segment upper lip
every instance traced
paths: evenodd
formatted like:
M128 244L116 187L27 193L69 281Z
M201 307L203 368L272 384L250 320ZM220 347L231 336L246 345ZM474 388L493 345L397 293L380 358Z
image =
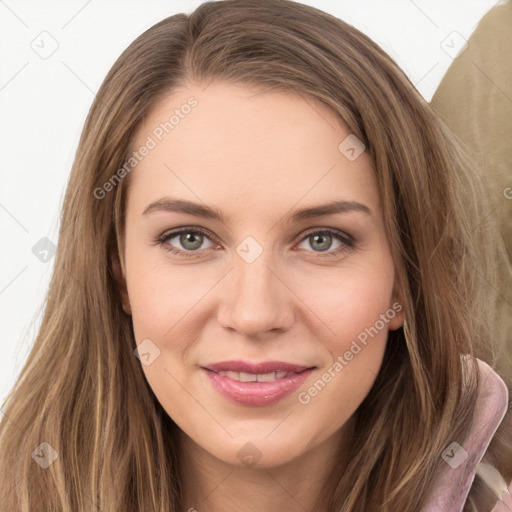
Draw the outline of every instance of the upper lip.
M242 372L252 374L263 374L282 371L299 373L313 367L304 365L299 365L281 361L266 361L258 363L253 363L248 361L238 360L231 360L208 364L208 365L202 367L216 372L223 371L229 371Z

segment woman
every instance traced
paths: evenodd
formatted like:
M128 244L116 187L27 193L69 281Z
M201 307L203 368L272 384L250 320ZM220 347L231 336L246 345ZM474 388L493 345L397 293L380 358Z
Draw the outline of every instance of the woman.
M295 2L233 0L201 4L190 16L180 14L161 21L134 41L116 62L100 88L85 125L66 194L57 254L45 314L37 340L6 408L0 434L3 510L121 510L153 511L284 510L347 511L491 510L500 498L489 482L512 480L511 420L506 385L491 368L498 239L490 218L484 215L475 174L444 128L393 61L363 34L332 16Z

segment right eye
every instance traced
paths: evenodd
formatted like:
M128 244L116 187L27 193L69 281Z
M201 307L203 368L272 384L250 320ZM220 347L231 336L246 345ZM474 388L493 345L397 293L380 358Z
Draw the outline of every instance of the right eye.
M202 252L207 249L200 249L205 239L210 239L209 234L205 229L194 227L183 227L164 233L156 240L164 249L179 256L188 257L197 256L196 252ZM176 248L169 242L175 238L183 248Z

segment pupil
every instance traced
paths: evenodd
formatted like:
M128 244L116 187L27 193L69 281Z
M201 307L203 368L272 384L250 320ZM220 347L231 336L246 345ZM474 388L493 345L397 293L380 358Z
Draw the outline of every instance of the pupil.
M196 249L200 247L202 242L201 239L202 235L198 236L192 233L187 233L183 235L181 235L180 241L184 247L191 249Z
M325 235L314 235L313 238L314 242L317 242L319 238L321 240L323 239L327 241L328 242L324 242L324 244L320 244L321 247L318 248L322 251L327 250L330 246L330 242L331 236L327 234Z

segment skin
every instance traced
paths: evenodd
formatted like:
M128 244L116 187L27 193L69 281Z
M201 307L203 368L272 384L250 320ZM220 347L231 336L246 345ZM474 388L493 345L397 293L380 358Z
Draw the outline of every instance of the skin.
M159 402L181 429L184 491L183 511L280 511L327 510L320 491L330 474L336 451L343 453L353 434L354 413L371 389L382 362L389 329L397 329L403 324L403 308L355 355L307 405L299 402L298 393L311 387L348 350L358 335L382 317L400 298L395 288L394 264L385 232L374 167L367 151L351 162L337 147L352 132L325 104L288 92L264 92L245 86L216 82L205 88L196 84L177 90L159 102L140 126L132 146L141 147L150 132L193 96L199 103L136 167L129 178L124 254L126 276L115 266L126 312L132 316L136 343L149 339L161 352L143 371ZM231 403L213 388L200 365L233 359L254 361L277 360L317 367L301 388L276 404L260 407ZM170 211L156 211L142 215L149 203L169 195L214 207L230 218L227 223ZM335 200L357 201L367 206L371 212L351 211L289 223L286 217L294 210ZM162 246L155 242L162 234L179 227L202 227L212 235L192 242L173 234ZM354 245L335 255L334 250L345 244L334 237L316 241L312 236L326 227L354 237ZM247 236L253 237L263 250L260 256L250 264L235 251ZM260 458L255 466L245 465L237 455L247 442L255 446ZM191 253L198 245L192 258L180 257L165 250L165 245Z

